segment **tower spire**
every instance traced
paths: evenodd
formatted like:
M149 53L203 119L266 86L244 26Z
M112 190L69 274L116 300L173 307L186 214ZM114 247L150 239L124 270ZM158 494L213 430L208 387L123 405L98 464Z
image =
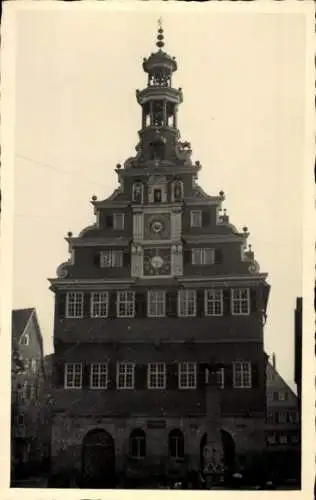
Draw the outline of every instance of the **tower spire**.
M164 31L162 25L162 19L161 16L158 20L158 30L156 46L161 50L164 46L165 45L164 40Z

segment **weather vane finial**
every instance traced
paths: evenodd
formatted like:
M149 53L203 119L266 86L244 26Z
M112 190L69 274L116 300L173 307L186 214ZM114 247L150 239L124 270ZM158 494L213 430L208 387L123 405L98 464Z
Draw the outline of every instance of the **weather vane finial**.
M164 37L163 33L164 31L162 27L162 20L161 16L158 20L158 32L156 45L160 50L163 46L164 48Z

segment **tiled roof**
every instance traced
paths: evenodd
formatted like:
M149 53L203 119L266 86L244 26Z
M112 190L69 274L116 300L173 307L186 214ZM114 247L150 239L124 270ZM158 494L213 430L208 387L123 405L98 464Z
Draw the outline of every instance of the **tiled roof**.
M31 315L34 311L36 309L32 308L28 308L26 309L17 309L12 311L12 335L15 339L19 340L24 330Z

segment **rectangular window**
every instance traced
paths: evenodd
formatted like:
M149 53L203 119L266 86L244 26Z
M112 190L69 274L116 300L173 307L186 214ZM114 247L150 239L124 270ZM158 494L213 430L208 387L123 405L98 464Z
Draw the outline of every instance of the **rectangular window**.
M91 363L90 382L90 388L95 389L107 389L108 385L108 364L106 363L93 363L92 365Z
M29 345L29 336L26 332L22 337L20 341L20 344L23 345Z
M30 387L30 400L35 400L36 398L36 386L33 384L31 384Z
M279 391L278 394L278 399L279 401L283 401L287 400L287 393L284 391Z
M268 391L267 394L267 400L269 401L273 401L273 393L272 391Z
M251 363L249 362L236 362L234 363L233 364L233 384L234 388L251 388Z
M135 313L135 301L134 292L128 291L121 291L117 292L117 316L120 318L130 318L134 317Z
M285 411L282 411L278 412L278 422L279 424L283 424L287 422L287 413Z
M36 374L37 368L37 361L36 359L32 359L31 362L31 369L33 374Z
M19 425L23 426L24 424L24 415L22 412L20 415L19 413L18 420L18 425Z
M202 225L202 214L201 210L192 210L190 213L190 223L191 227L201 227Z
M105 251L101 251L100 258L100 263L101 267L123 267L123 251L121 250L103 250Z
M30 367L30 360L27 358L26 357L23 361L23 373L27 373Z
M108 315L108 292L94 292L92 293L91 294L91 317L94 318L106 318Z
M213 289L215 290L205 290L205 315L208 316L219 316L223 315L223 291L221 290L217 290Z
M135 365L132 363L127 363L121 362L117 364L117 388L122 389L133 389L134 387L134 377Z
M166 367L165 363L150 363L148 366L148 388L151 389L165 389L166 385Z
M147 313L148 317L157 317L155 318L164 317L166 313L165 297L166 297L165 291L159 290L150 290L148 291L147 300Z
M224 368L221 368L216 371L216 378L217 386L222 389L224 388Z
M80 363L66 363L65 368L65 388L70 389L78 389L82 387L82 364Z
M213 248L193 248L191 252L192 260L192 264L195 265L210 265L214 264L215 260L215 252Z
M267 424L272 425L274 422L274 416L273 412L267 412Z
M28 391L29 387L28 386L28 382L26 381L25 380L22 386L19 391L21 402L25 402L27 400L28 396Z
M184 317L192 317L196 315L196 291L194 290L180 290L178 294L178 312L179 316Z
M232 314L235 315L249 315L250 311L250 290L247 288L240 288L236 289L231 289L232 299L231 303L232 309Z
M267 436L267 440L268 444L270 444L271 445L276 443L276 437L275 433L271 433L273 434L268 434Z
M298 421L298 413L295 411L291 411L288 413L289 419L289 423L294 423L295 425Z
M113 216L113 228L116 230L124 230L124 213L114 213Z
M84 295L82 292L68 292L66 298L66 317L69 318L81 318L83 317L83 313Z
M179 388L182 389L195 389L196 387L196 363L190 362L183 362L178 364L178 380Z
M281 435L280 434L279 439L280 444L287 444L288 438L287 440L287 435Z
M291 440L292 444L297 444L298 442L298 436L299 435L295 434L291 436Z

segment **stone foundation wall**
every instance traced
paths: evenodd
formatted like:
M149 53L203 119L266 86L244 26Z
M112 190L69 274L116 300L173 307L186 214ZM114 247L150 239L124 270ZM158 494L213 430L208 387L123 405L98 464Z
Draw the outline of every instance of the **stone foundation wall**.
M85 435L90 431L97 428L105 430L112 436L115 446L115 455L116 459L115 466L118 473L124 470L129 449L129 437L132 430L137 429L142 429L146 432L147 454L145 461L149 463L158 463L162 457L168 457L168 435L171 429L180 428L184 435L185 444L186 466L190 469L198 470L200 466L200 441L207 429L206 419L190 419L170 418L166 419L166 427L159 429L148 429L146 417L139 417L123 419L88 417L72 417L58 414L54 419L52 429L52 444L51 453L52 473L57 473L61 470L73 470L80 475L82 464L82 445ZM262 451L264 446L263 419L225 418L222 422L222 428L230 433L235 442L237 456L251 455ZM181 466L174 463L175 467Z

